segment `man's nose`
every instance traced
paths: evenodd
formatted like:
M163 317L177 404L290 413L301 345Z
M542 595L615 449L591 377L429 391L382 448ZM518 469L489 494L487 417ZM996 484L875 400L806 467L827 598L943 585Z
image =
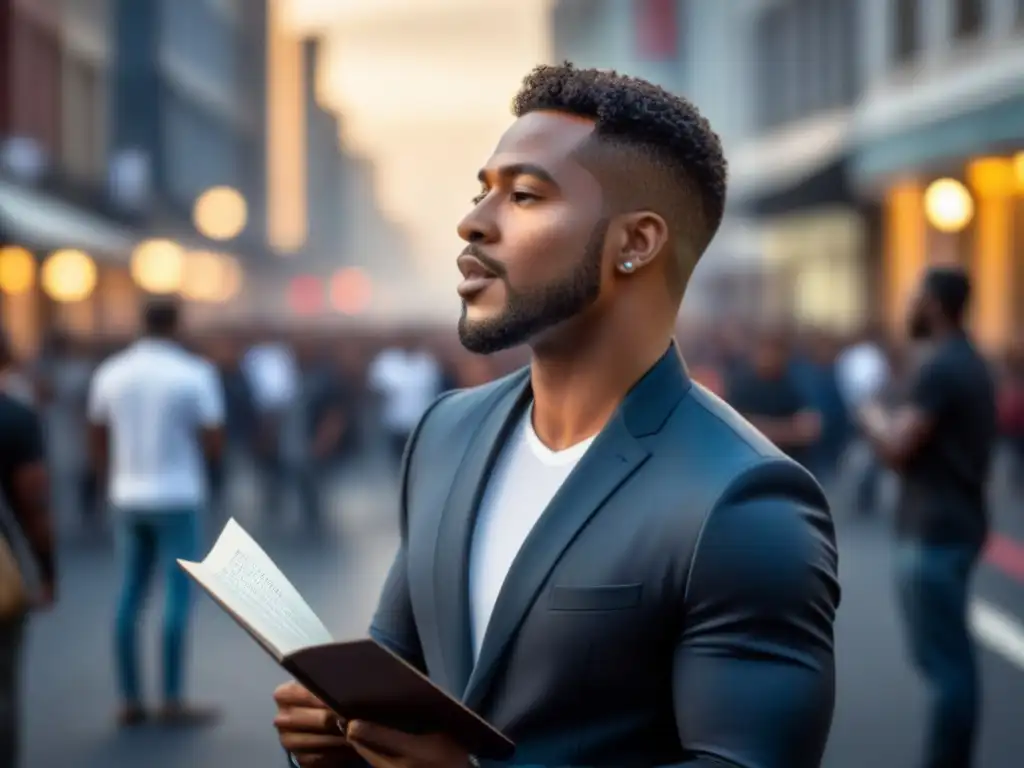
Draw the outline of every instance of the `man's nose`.
M481 209L481 205L477 207L461 220L457 228L459 237L468 243L493 243L499 239L498 228L492 217L488 216Z

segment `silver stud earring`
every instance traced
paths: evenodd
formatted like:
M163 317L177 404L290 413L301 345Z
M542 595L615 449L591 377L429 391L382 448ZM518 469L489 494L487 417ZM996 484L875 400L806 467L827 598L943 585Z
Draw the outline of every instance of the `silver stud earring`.
M631 261L627 261L622 263L620 268L623 272L627 273L631 273L634 269L634 263Z

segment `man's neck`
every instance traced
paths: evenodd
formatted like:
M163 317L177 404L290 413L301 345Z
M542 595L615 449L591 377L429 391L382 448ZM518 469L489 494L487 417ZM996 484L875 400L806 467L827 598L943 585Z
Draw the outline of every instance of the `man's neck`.
M953 324L947 324L936 328L932 338L935 343L940 343L965 335L965 330L961 326Z
M534 399L533 426L540 440L551 449L560 450L576 444L598 433L611 417L628 391L665 353L671 340L671 333L657 334L638 332L637 328L622 324L616 324L622 331L594 334L587 338L578 338L558 349L535 348L531 362L531 381Z

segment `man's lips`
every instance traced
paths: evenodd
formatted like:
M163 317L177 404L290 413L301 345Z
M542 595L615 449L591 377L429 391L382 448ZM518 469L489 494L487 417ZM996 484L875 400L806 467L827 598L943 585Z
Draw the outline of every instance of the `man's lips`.
M492 276L478 276L476 277L466 277L457 287L457 293L464 299L469 299L483 292L488 287L498 279Z
M457 288L458 294L465 299L472 298L484 290L498 278L493 271L486 267L482 261L472 254L464 253L457 260L458 267L464 278Z
M481 278L492 278L496 277L495 272L487 267L480 258L470 253L466 252L459 256L457 260L457 266L464 277L468 279Z

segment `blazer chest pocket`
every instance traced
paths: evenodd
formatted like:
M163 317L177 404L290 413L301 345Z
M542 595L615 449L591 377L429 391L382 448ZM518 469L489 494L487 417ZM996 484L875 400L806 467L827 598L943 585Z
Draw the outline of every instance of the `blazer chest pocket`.
M549 609L555 611L609 611L630 609L639 605L642 591L642 584L624 584L582 587L554 586L550 592Z

